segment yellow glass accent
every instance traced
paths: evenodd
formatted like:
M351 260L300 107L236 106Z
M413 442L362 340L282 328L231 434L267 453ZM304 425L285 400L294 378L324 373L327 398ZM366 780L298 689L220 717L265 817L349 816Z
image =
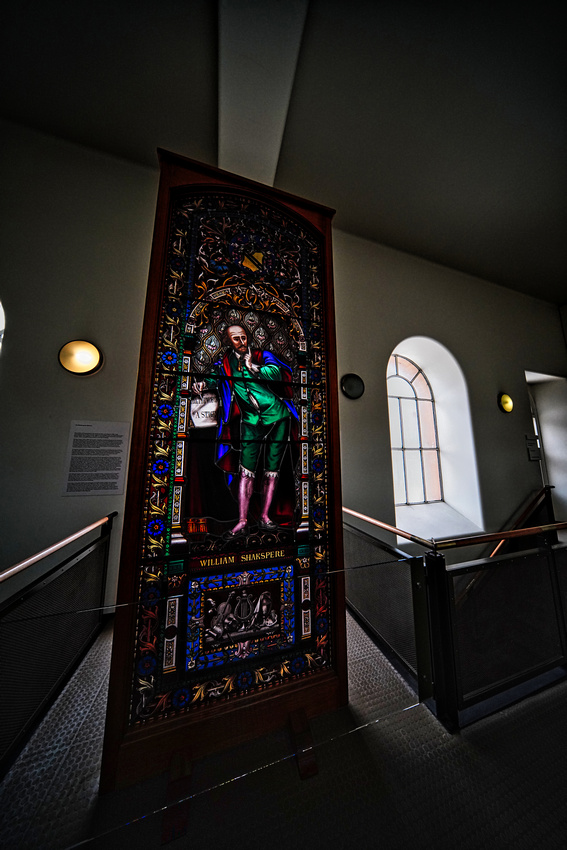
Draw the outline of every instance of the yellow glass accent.
M254 252L253 254L245 256L244 260L242 261L242 265L249 268L253 271L258 271L262 267L263 263L263 253L259 252Z
M87 341L81 340L74 340L65 344L61 349L59 353L59 361L63 368L70 372L77 374L91 374L101 368L103 360L101 351L93 344Z

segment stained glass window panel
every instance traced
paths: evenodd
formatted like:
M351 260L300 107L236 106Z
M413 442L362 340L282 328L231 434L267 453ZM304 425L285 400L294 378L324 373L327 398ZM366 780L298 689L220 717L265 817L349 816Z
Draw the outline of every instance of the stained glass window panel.
M328 559L327 528L328 449L327 438L327 358L322 309L320 236L309 233L281 211L236 195L190 189L177 194L171 210L171 234L153 386L153 402L146 474L146 518L141 530L141 596L131 723L135 724L222 700L229 685L233 696L329 668L329 589L324 573ZM321 574L313 598L297 612L297 578L316 564ZM175 622L165 622L161 612L175 608ZM262 656L274 656L268 670Z

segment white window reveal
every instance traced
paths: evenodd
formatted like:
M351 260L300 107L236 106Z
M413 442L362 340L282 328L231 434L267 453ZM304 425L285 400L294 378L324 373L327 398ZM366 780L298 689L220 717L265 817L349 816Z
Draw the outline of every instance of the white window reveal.
M446 347L431 338L417 336L404 339L393 351L388 363L387 378L396 526L426 539L477 532L483 528L481 503L468 393L464 374L456 359ZM400 537L398 544L407 548Z

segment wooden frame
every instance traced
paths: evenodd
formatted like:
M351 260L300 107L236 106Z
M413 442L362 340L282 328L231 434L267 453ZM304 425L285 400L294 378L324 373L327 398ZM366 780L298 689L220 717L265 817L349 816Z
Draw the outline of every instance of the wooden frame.
M333 210L182 157L159 150L161 172L143 332L128 483L101 785L101 792L132 783L167 769L171 756L180 751L189 759L198 758L285 725L291 713L302 710L309 718L347 703L347 694L343 562L335 328L332 283L331 222ZM140 564L165 563L164 574L170 568L171 556L164 559L149 532L150 550L144 550L141 530L148 511L148 451L156 378L156 364L171 241L172 210L189 189L193 192L211 192L264 205L289 218L290 225L314 239L320 247L320 283L323 303L322 314L325 378L322 394L326 439L324 445L326 464L324 497L326 513L324 561L314 564L311 547L303 568L312 577L321 566L330 623L325 637L332 645L328 662L313 675L290 675L280 681L201 706L193 701L187 708L179 709L179 688L177 702L162 697L159 711L136 726L132 719L132 695L135 658L134 647L140 631L139 609L141 605ZM183 551L180 562L184 573L208 562ZM281 550L265 550L256 542L257 559L266 557L275 567ZM287 548L284 562L291 560ZM148 674L144 683L155 681ZM157 561L150 560L158 549ZM289 663L281 668L289 673Z

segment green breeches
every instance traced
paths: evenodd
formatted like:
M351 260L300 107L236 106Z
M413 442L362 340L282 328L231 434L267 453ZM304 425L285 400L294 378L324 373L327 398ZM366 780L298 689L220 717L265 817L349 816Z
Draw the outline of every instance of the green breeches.
M264 425L260 423L254 426L241 421L241 466L250 472L255 473L262 446L264 446L264 471L269 472L277 472L279 468L288 440L289 432L289 416L269 425Z

